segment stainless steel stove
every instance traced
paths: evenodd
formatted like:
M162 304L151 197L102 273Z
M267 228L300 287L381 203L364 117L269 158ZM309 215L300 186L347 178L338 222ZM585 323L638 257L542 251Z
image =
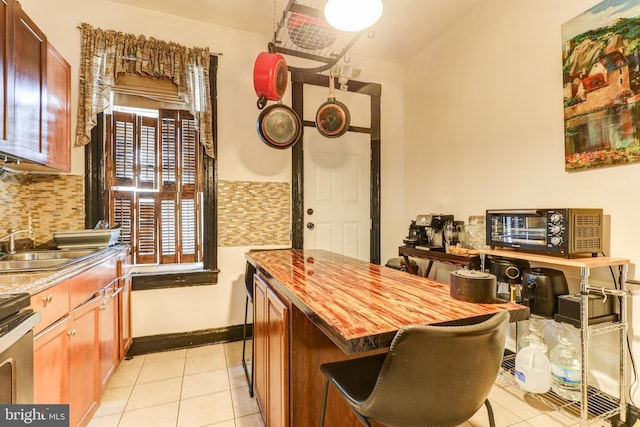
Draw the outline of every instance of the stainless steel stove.
M0 404L18 404L33 403L33 327L41 320L41 314L28 308L30 304L30 295L26 293L0 295Z

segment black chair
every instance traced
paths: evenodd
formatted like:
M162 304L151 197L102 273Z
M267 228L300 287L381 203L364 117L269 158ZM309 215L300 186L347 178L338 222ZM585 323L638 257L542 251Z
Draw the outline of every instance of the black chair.
M254 370L253 368L254 350L253 342L251 348L251 370L250 374L246 362L245 356L247 335L247 326L249 302L253 303L253 279L256 269L251 263L247 262L245 269L244 281L246 293L245 310L245 314L243 330L242 364L249 388L249 393L252 398L254 395L254 390L253 386L254 380Z
M371 421L394 427L443 426L454 426L464 423L484 404L487 408L491 427L495 426L493 411L487 397L496 379L503 355L509 318L508 312L503 311L482 322L463 326L409 326L402 329L395 336L388 353L320 365L325 378L320 426L324 425L328 387L330 381L363 424L369 427Z

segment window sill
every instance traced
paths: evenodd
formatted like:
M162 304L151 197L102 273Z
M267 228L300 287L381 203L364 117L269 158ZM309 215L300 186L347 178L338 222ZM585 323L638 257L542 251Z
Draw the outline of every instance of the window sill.
M213 285L217 284L219 269L213 270L196 270L173 272L161 271L163 272L154 272L136 273L132 274L132 291L153 290L157 289L172 288Z

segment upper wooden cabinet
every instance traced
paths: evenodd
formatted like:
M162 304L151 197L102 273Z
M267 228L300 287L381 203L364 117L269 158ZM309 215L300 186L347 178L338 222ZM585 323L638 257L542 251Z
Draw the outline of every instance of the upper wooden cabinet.
M45 128L46 140L46 165L65 172L70 172L71 158L71 114L70 110L71 100L71 69L68 63L50 43L47 43L47 61L46 82L47 104Z
M8 0L0 0L0 19L2 22L2 30L0 33L0 151L5 151L8 141L8 119L7 96L6 86L8 81L9 61L9 49L8 49L10 29L12 25L12 13L9 13L13 3Z
M58 52L48 42L46 36L26 14L16 0L0 0L1 13L5 23L2 44L2 73L3 82L1 110L3 120L0 129L0 151L10 156L33 162L66 172L70 171L70 66Z
M15 154L23 158L40 163L45 163L46 157L46 142L44 136L44 125L43 121L46 107L46 81L47 41L45 36L17 4L14 8L13 49L13 129L11 136Z

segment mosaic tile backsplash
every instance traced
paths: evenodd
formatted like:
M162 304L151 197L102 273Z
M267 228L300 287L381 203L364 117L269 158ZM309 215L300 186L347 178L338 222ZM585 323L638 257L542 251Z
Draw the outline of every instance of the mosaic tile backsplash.
M78 230L84 228L84 177L76 175L31 175L0 172L0 205L4 207L0 219L0 236L4 235L8 229L16 230L30 228L32 232L28 236L36 246L41 246L52 240L53 233L60 231ZM16 239L24 239L26 235L17 235Z
M0 218L0 236L4 235L8 229L17 230L31 227L31 234L27 237L32 240L35 246L47 246L54 245L52 238L54 232L84 229L84 177L76 175L27 175L0 171L0 204L3 208ZM289 183L275 182L229 181L218 181L218 247L245 246L290 245L290 204L291 196ZM24 239L26 235L18 235L17 240Z
M290 183L283 182L223 181L219 180L218 185L218 243L219 247L234 246L290 245L291 217L290 207L291 199Z

